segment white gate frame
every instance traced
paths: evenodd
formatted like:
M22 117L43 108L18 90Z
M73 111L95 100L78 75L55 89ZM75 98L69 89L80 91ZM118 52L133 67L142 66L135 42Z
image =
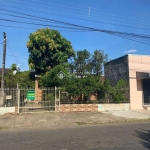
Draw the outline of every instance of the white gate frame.
M60 89L55 86L55 112L60 112ZM57 90L59 90L58 95L58 99L57 96ZM58 111L57 109L58 107Z
M18 115L20 113L19 109L20 111L20 89L19 88L17 89L18 93Z

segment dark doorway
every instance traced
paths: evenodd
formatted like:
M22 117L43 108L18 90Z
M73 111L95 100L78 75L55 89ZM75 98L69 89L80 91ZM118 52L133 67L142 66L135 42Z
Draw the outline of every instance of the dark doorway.
M142 80L143 82L143 93L144 101L144 105L150 105L150 79L144 79Z

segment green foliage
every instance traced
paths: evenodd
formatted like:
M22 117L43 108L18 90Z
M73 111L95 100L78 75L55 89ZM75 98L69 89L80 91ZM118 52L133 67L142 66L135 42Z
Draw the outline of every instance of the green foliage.
M12 64L11 67L12 72L13 71L17 70L17 68L16 64Z
M31 72L27 71L23 71L25 72L20 72L18 75L18 80L19 88L34 88L35 82L30 79L29 74Z
M91 62L92 60L91 65L92 63L92 70L94 74L99 75L103 74L102 73L102 69L104 65L107 61L108 56L107 55L106 53L105 55L103 50L95 50L93 55L92 56Z
M107 55L105 55L103 50L96 50L95 49L94 54L91 55L90 52L85 49L86 50L83 50L77 51L77 54L73 61L70 65L70 70L72 74L73 72L79 77L83 78L85 76L95 74L93 75L99 76L97 75L102 75L102 70L105 62L107 62Z
M41 76L41 81L40 85L43 87L56 87L54 86L59 87L63 87L63 86L67 79L68 69L67 71L67 66L65 65L58 65L48 71L45 75ZM63 76L65 77L62 79L59 78L58 75L61 71L63 73L67 76Z
M70 42L63 37L62 36L59 32L55 30L51 30L47 28L45 29L39 29L35 32L30 34L29 39L28 43L27 41L27 46L29 54L29 65L31 69L35 69L37 74L42 74L46 73L49 69L61 64L68 62L68 59L74 56L75 54Z
M74 59L74 67L78 77L79 75L82 79L86 74L89 74L89 70L90 66L87 65L89 65L90 53L90 52L85 49L86 50L79 51L78 50L77 55Z
M15 71L20 72L20 68L15 64L12 64L11 66L11 70L13 71L17 70Z
M31 81L29 77L29 71L19 72L16 73L16 75L13 75L13 70L10 70L5 76L4 78L5 88L16 88L18 83L20 89L21 88L25 88L34 87L34 81Z
M105 90L103 86L103 82L101 81L100 76L95 76L89 75L89 76L82 78L75 78L69 79L65 86L66 91L68 92L71 97L75 98L80 96L81 98L83 94L84 96L84 102L87 102L85 101L90 100L90 95L95 94L97 94L105 92Z
M128 83L125 81L121 79L121 80L118 81L115 87L111 87L110 92L110 96L111 94L114 103L120 103L126 99L125 94L126 90L127 92L127 87Z
M58 65L47 71L45 75L42 76L41 80L41 84L42 86L51 87L57 86L58 87L64 87L69 94L71 98L72 96L75 100L78 96L79 97L85 101L89 100L91 95L95 94L100 98L104 98L105 94L108 89L108 85L109 85L107 81L102 82L101 77L103 65L107 58L107 54L106 56L103 51L99 50L95 50L93 55L89 54L91 53L85 49L85 50L78 51L76 56L73 61L69 65L65 64ZM60 72L61 70L65 75L66 76L62 79L58 78L57 74Z

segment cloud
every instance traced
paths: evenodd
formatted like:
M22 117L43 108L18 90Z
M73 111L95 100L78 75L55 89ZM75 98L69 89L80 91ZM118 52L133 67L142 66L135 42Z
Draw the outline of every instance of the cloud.
M134 53L138 51L134 49L132 50L128 50L123 53Z

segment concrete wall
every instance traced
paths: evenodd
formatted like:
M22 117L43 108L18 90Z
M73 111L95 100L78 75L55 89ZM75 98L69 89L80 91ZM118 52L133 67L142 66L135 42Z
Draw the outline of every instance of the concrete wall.
M130 99L131 109L143 109L143 93L142 84L141 80L137 80L136 77L136 72L148 72L146 73L150 72L150 56L138 55L128 55L129 67L129 76L130 88L129 86L130 90Z
M126 111L130 109L130 104L128 103L124 103L126 104L98 104L98 110L99 112L104 111Z
M16 107L0 107L0 115L3 115L9 113L17 113L16 110L17 112Z

